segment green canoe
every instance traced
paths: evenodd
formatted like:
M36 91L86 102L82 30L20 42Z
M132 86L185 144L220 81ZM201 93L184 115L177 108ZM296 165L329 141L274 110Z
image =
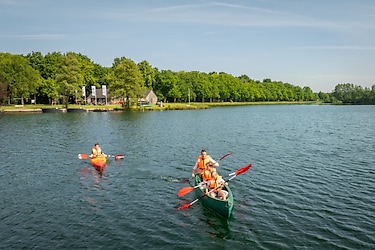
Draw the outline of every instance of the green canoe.
M231 190L229 186L226 186L224 189L228 191L229 195L227 200L223 200L211 197L212 196L205 195L205 189L203 188L197 188L195 189L195 193L197 197L201 202L204 206L226 218L230 218L233 208L233 195ZM198 174L195 178L195 186L196 186L201 182L199 177Z

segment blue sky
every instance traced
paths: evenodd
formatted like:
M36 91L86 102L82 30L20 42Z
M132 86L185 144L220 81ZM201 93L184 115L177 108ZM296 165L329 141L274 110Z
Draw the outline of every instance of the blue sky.
M365 87L370 87L375 84L375 0L223 0L216 1L192 0L188 1L170 0L66 0L62 1L46 0L0 0L0 51L25 55L33 51L44 53L59 52L65 53L71 51L86 55L93 61L103 66L111 66L115 58L124 56L138 62L146 60L154 67L176 71L226 72L236 76L244 74L255 80L262 80L266 78L303 87L308 86L315 92L331 92L338 83L351 83Z

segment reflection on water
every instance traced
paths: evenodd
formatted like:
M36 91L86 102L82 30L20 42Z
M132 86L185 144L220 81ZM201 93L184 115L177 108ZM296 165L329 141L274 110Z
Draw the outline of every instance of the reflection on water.
M231 218L228 220L223 217L219 216L212 211L207 208L202 206L202 208L203 216L199 217L200 221L204 222L208 227L206 228L206 232L213 237L215 237L223 239L230 239L231 237L231 233L229 225L229 220L230 222Z

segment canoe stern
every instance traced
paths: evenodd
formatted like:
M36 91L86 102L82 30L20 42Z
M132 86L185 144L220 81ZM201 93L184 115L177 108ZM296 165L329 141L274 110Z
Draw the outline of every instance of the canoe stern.
M197 188L195 189L195 193L197 197L198 198L202 197L200 200L203 205L213 211L221 215L226 218L230 217L232 212L234 203L233 200L233 195L231 190L229 186L226 187L226 188L229 194L229 196L227 200L222 200L205 195L205 190L201 188ZM198 176L196 176L195 183L195 185L198 185L200 181Z

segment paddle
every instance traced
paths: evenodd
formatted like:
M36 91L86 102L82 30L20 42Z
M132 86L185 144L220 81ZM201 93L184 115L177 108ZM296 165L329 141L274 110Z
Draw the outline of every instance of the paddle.
M195 188L200 187L204 185L204 182L202 182L198 185L193 187L190 186L181 188L178 192L178 196L181 197L179 196L183 196L189 193L195 189Z
M208 194L216 190L222 186L219 186L212 190L207 193L203 194L202 196L187 204L183 205L178 208L178 210L183 210L188 208L201 199ZM230 175L235 175L232 177L227 181L224 182L228 182L237 176L248 171L252 166L251 162L248 166L243 167L239 169L235 172Z
M243 173L247 172L252 166L251 162L248 166L244 167L243 167L239 169L235 172L229 174L230 176L233 175L228 181Z
M112 157L116 159L116 160L119 159L124 159L124 155L120 154L115 154L117 155L107 155L107 158ZM81 159L87 159L91 157L87 154L78 154L78 158Z
M218 161L220 161L228 156L232 154L232 152L228 153L222 156Z
M205 183L201 183L198 185L193 187L189 186L190 187L185 187L181 188L178 192L178 196L183 196L189 193L195 189L195 188L200 187ZM245 167L241 168L234 172L229 174L229 176L235 175L228 180L230 180L237 176L238 175L247 171L251 166L250 165Z
M219 158L218 162L222 160L228 156L232 154L232 152L228 153L224 155L220 158ZM193 177L188 178L190 179L185 179L180 181L181 183L185 183L190 182L191 179L193 179Z
M181 206L178 208L176 209L179 210L184 210L188 208L210 193L215 191L222 186L218 186L220 187L216 187L216 188L211 190L207 193L206 193L200 197L189 203Z

